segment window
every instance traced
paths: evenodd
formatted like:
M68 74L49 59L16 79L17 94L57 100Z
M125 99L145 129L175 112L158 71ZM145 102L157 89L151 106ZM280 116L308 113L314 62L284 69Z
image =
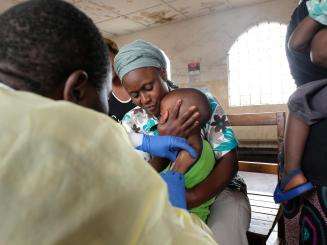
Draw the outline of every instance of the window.
M268 104L281 104L286 103L290 95L295 89L295 83L290 73L285 51L286 25L277 23L262 23L253 27L248 31L240 36L230 49L229 54L229 106L236 106L261 105Z

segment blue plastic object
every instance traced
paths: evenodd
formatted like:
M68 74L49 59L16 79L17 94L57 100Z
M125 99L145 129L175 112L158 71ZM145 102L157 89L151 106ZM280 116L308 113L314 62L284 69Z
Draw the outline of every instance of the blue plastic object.
M298 186L292 189L287 191L283 191L286 185L297 175L302 173L301 169L295 169L291 171L290 171L287 175L283 176L281 180L277 185L274 192L274 199L275 203L279 203L291 200L292 199L303 194L304 193L313 189L313 186L311 182L308 182Z
M188 143L184 138L172 136L156 136L144 135L143 137L142 144L135 148L141 151L149 153L150 155L159 157L166 158L172 161L175 161L178 154L180 150L186 150L191 156L195 158L197 157L197 153Z

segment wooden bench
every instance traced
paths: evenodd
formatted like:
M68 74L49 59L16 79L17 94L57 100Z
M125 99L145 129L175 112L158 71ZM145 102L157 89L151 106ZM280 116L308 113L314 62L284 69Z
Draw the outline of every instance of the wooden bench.
M267 239L273 231L276 224L278 223L278 237L283 240L284 234L283 222L281 218L282 210L280 205L274 203L272 191L267 192L264 187L267 183L266 180L272 177L275 183L277 183L278 163L249 162L243 161L239 161L239 170L247 173L245 178L246 182L250 181L251 182L257 183L258 188L255 190L248 188L248 196L251 207L251 220L250 227L247 234L248 236L249 244L266 244ZM280 149L281 149L284 137L285 121L285 112L278 112L276 113L265 113L229 115L228 116L231 126L276 126L277 130L277 142Z

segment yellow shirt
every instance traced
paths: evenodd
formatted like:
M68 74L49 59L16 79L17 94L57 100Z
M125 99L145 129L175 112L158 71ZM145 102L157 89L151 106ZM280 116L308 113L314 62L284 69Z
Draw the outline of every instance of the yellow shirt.
M1 219L0 232L0 244L18 244L31 245L64 244L75 245L111 244L115 245L132 244L150 245L167 244L189 245L216 244L207 226L196 217L183 210L172 207L168 202L166 186L152 168L135 153L123 128L105 115L65 102L53 101L31 93L14 91L0 87L0 215Z

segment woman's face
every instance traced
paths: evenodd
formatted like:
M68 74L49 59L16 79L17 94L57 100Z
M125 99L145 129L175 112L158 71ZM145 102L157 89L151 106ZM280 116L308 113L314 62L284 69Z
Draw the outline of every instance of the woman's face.
M129 94L134 104L146 110L147 113L156 117L159 117L160 113L160 104L161 100L168 91L168 87L164 79L164 72L161 72L158 68L152 67L145 67L136 69L126 74L123 78L123 85Z

